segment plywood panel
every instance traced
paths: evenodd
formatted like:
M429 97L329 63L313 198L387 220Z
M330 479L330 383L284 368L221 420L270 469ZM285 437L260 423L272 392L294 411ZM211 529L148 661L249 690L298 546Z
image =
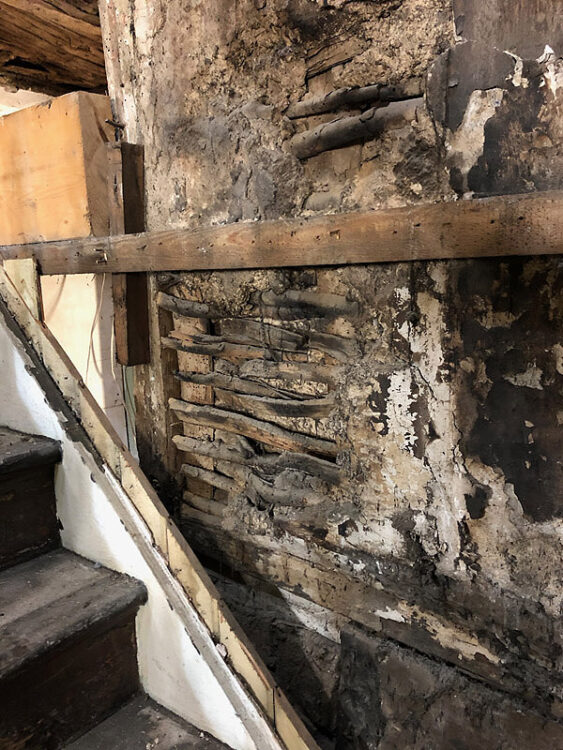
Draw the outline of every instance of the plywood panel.
M108 234L107 186L105 145L113 136L113 128L104 121L112 118L109 100L103 96L77 92L0 117L0 214L3 218L0 228L0 244L7 244L88 236L92 234Z
M112 119L108 97L76 92L0 117L0 240L14 243L108 235L110 210L108 176L107 144L114 140L114 128L105 121ZM59 341L121 436L126 434L120 369L115 364L113 337L113 312L110 278L82 274L72 278L62 275L41 279L41 287L45 322ZM14 268L8 271L14 281L19 272Z

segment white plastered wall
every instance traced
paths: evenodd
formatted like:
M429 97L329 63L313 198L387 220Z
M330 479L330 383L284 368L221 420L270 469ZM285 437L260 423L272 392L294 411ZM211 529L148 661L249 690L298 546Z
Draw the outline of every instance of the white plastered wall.
M45 322L80 373L86 385L123 441L127 444L127 432L123 392L122 369L116 362L115 350L114 319L111 276L99 274L46 276L40 278Z
M90 559L144 581L148 591L148 602L140 610L137 620L138 657L141 683L145 691L159 703L237 750L281 750L279 743L242 688L224 665L224 676L232 696L234 690L239 706L237 713L219 681L202 654L204 645L209 659L220 659L212 640L180 588L154 550L146 528L119 484L104 466L100 466L84 444L70 437L65 428L65 417L54 410L33 374L33 365L19 340L6 327L0 315L0 423L15 429L56 438L62 443L63 460L56 470L57 511L63 527L62 538L64 546ZM256 743L246 729L252 723L254 738L259 733L262 737ZM195 648L193 639L197 636L200 649Z

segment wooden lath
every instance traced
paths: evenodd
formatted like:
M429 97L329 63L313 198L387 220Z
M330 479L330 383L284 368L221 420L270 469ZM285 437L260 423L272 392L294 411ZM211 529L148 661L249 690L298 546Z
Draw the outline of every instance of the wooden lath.
M54 92L78 88L93 91L102 91L107 87L100 25L96 0L86 0L80 3L71 3L66 0L0 0L0 73L3 78L24 86Z
M173 521L135 459L124 446L101 408L86 387L78 372L48 328L38 321L19 294L4 270L0 267L0 304L15 321L31 345L106 466L134 506L152 539L152 547L161 557L216 642L225 646L229 665L239 677L288 750L319 750L317 744L277 684L224 602L205 570ZM226 692L228 687L216 674Z
M548 192L417 206L368 212L318 216L308 219L286 219L258 222L248 222L194 229L172 230L111 237L78 239L0 247L0 259L36 258L41 274L113 273L159 271L225 270L261 268L323 266L388 262L527 255L558 254L563 252L563 191Z

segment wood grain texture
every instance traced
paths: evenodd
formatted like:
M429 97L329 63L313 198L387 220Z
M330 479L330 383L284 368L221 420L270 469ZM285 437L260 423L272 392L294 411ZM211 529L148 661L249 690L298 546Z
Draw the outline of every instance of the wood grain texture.
M204 373L179 371L174 373L175 377L184 382L191 383L198 385L212 386L241 393L280 399L300 398L299 394L294 394L288 391L265 384L259 383L232 375L213 372Z
M10 566L52 550L61 544L56 512L56 501L54 487L54 465L29 463L19 469L15 469L8 473L0 473L0 569Z
M323 456L336 457L338 450L336 445L330 441L283 429L275 425L236 413L212 407L191 404L172 397L169 401L170 406L178 415L182 419L192 423L205 425L250 438L271 446L282 451L295 451Z
M259 419L272 420L278 417L309 418L318 419L328 417L334 407L334 399L330 397L318 399L296 400L290 400L235 393L234 391L215 388L216 400L216 405L248 414Z
M25 87L46 90L50 93L79 88L87 90L102 91L107 87L101 34L96 0L88 0L80 3L69 0L0 0L0 51L2 55L1 76Z
M3 218L0 228L0 243L21 243L93 235L106 236L109 232L107 144L113 138L113 128L104 121L112 115L107 97L76 92L8 115L0 119L0 212Z
M148 283L146 274L134 273L130 274L112 274L112 287L114 306L114 322L117 360L121 365L130 366L149 363L150 357L148 295ZM117 234L141 232L144 228L144 182L143 147L134 144L122 143L110 147L109 175L110 205L115 207L116 220L111 228L111 234Z
M149 747L158 750L177 750L182 747L191 750L229 750L228 746L206 733L182 720L159 705L144 694L140 694L99 725L67 746L66 750L101 750L106 747L115 750L138 750Z
M59 442L50 438L26 434L1 425L0 430L0 475L17 470L27 470L40 466L51 465L60 461L62 453Z
M418 98L409 100L392 102L382 107L376 106L358 115L345 117L339 117L327 123L323 123L311 129L298 134L291 140L291 148L294 155L303 160L327 151L372 139L382 134L385 130L405 127L416 118L416 110L423 105L423 98Z
M424 205L362 213L320 216L309 219L292 219L242 223L191 230L174 230L113 237L58 241L0 248L0 258L36 257L42 274L104 272L219 270L261 268L323 266L436 259L558 254L563 253L563 191L539 193Z
M147 600L146 589L142 583L99 566L65 550L58 550L0 573L0 610L3 614L0 630L2 649L0 656L0 746L4 748L31 747L59 747L71 736L83 732L115 709L138 689L139 681L136 653L135 618L138 607Z
M41 278L38 271L36 262L31 258L19 260L9 260L4 262L4 267L26 304L37 319L42 320L44 315L41 286Z
M343 87L325 94L317 95L310 95L305 99L292 103L284 113L289 119L297 119L335 111L342 108L358 108L373 102L381 103L406 99L422 95L422 81L411 81L406 85L397 85L375 84L362 87Z
M332 462L316 457L301 453L285 452L278 454L257 455L248 442L241 438L238 449L228 446L223 443L206 440L198 440L182 436L175 436L174 441L179 448L187 453L210 457L223 462L229 462L246 466L256 471L268 474L275 474L288 468L292 468L320 478L330 484L338 484L340 480L340 468Z

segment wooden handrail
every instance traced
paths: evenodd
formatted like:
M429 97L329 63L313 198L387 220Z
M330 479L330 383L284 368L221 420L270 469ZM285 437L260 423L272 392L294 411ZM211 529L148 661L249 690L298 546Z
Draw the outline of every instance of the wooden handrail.
M326 266L388 262L528 255L559 254L563 252L563 190L453 202L446 202L367 212L317 216L310 218L238 223L194 229L181 229L101 238L96 237L6 246L0 246L0 259L35 258L41 274L113 273L157 271L229 270L258 268Z

